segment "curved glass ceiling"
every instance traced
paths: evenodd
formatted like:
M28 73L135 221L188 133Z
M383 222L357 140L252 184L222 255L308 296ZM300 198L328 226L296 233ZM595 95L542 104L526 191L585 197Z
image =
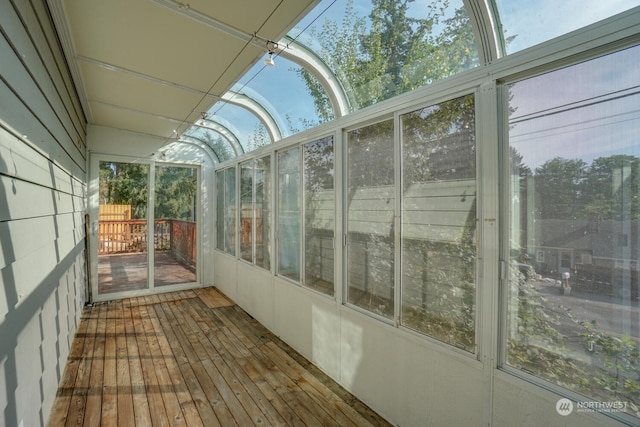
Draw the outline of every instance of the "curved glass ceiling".
M194 138L204 143L211 148L221 162L231 159L237 156L237 155L233 149L231 143L227 140L218 132L212 129L209 129L197 126L193 126L185 132L185 136Z
M309 14L298 23L280 43L280 49L274 56L275 65L271 67L264 65L265 54L208 113L207 120L219 123L223 127L209 126L204 130L196 125L186 133L214 145L219 158L223 161L356 110L413 90L480 65L473 24L480 30L492 27L490 23L469 15L462 0L322 0ZM494 45L504 45L507 54L516 52L640 5L640 0L569 0L562 2L551 0L526 0L515 2L496 0L485 5L471 1L476 6L487 6L484 12L474 11L479 15L500 13L490 19L501 27L503 40L494 41ZM497 60L495 50L484 61ZM482 52L491 52L488 46L482 46Z
M272 142L271 138L263 123L259 120L257 116L243 107L235 105L228 101L219 101L212 106L208 112L208 119L217 122L224 124L236 137L242 148L241 152L238 155L255 149Z
M350 98L353 111L407 92L478 65L478 54L469 17L461 0L429 0L373 2L369 0L358 0L342 1L324 0L290 32L289 36L314 50L329 66L342 82Z
M281 56L274 57L275 65L271 67L265 65L263 61L256 63L240 80L234 89L253 98L267 108L271 112L280 128L282 138L313 127L325 121L318 117L314 104L314 99L310 93L301 74L302 67ZM312 82L317 85L317 81Z
M552 0L528 0L522 1L496 0L504 35L506 52L510 54L549 40L615 15L640 5L640 0L566 0L562 1Z

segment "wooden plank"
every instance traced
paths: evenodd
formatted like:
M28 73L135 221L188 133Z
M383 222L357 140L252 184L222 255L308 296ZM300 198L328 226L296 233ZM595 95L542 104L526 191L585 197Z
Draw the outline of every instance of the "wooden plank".
M140 307L143 322L144 330L147 337L148 345L150 352L150 358L153 364L159 387L156 392L160 393L171 425L186 425L180 404L175 393L172 381L167 370L163 355L158 342L157 331L154 330L151 318L155 316L155 311L148 306Z
M301 420L304 425L332 425L330 424L323 424L309 409L300 398L301 394L296 394L296 385L282 372L278 368L270 359L265 356L257 348L253 350L253 355L249 359L254 369L261 373L266 383L285 402L290 406L293 411ZM281 412L281 415L286 415ZM286 417L284 419L291 419Z
M189 357L185 351L184 338L181 329L177 323L169 306L171 304L162 304L154 307L160 323L170 345L186 384L190 392L201 419L208 426L221 426L204 389L208 384L205 378L202 378L203 386L198 379L197 373L193 368L194 365L190 362Z
M326 376L237 306L210 309L195 293L176 292L164 295L156 302L144 297L97 305L85 313L76 338L70 354L75 355L76 361L63 381L74 389L61 390L49 425L127 425L136 426L159 425L211 426L290 425L294 426L317 425L387 425L385 421Z
M279 381L288 389L290 394L303 405L320 421L321 425L353 425L353 423L349 422L344 417L336 416L331 409L326 408L326 402L318 395L317 391L307 386L303 377L295 373L288 372L286 364L279 360L278 355L274 355L272 351L268 346L273 343L268 343L260 348L264 356L272 361L275 369L279 371Z
M115 307L117 303L106 303L106 316L105 320L106 326L106 331L104 356L102 394L102 412L101 416L102 426L117 426L118 421L117 394L116 346L116 339L115 334L116 330L115 311Z
M185 340L189 343L192 350L190 354L189 361L202 387L220 422L223 426L236 424L231 408L236 402L232 400L228 403L225 397L229 397L228 389L221 385L205 350L195 333L188 325L185 320L181 308L182 304L174 303L168 305L174 317L173 326L179 340L184 347ZM234 412L239 412L234 405Z
M238 425L248 425L252 423L259 425L271 425L239 380L222 359L220 354L201 329L194 316L199 317L192 303L186 302L182 307L185 321L190 329L196 332L198 338L209 358L202 362L209 375L226 402Z
M103 371L104 359L104 352L106 328L106 303L101 303L93 308L97 313L97 327L95 333L94 349L91 356L93 360L92 363L88 390L83 425L87 427L95 426L100 424L101 412Z
M132 315L137 343L140 354L140 359L144 381L149 407L149 411L151 415L152 425L157 426L169 426L170 424L161 394L159 392L160 389L155 369L154 362L151 358L151 352L145 331L141 310L141 306L132 307Z
M334 417L339 425L343 426L351 424L355 426L371 426L371 424L341 399L336 396L332 391L307 370L301 366L276 344L272 342L267 344L263 347L263 351L267 350L269 356L279 367L290 375L290 377L318 403Z
M270 386L262 370L253 362L251 358L240 358L238 359L233 359L246 375L249 380L253 382L256 387L287 425L292 426L306 426L306 425L291 406ZM224 358L231 358L227 353ZM277 424L276 419L271 423Z
M62 426L66 424L67 417L69 413L77 379L81 376L83 372L81 368L84 360L83 355L85 351L85 346L89 345L89 341L87 330L89 323L87 316L88 310L85 310L82 316L68 356L67 362L58 389L57 394L48 423L50 427Z
M214 308L231 306L235 304L235 303L218 290L212 287L207 287L194 290L195 294L210 308Z
M147 397L137 341L135 334L132 303L132 300L127 300L123 307L125 323L125 329L131 386L130 388L133 395L134 417L136 425L151 425L151 418L149 410L149 405Z
M194 300L190 307L190 314L197 325L204 333L211 343L207 348L216 367L231 386L241 402L256 424L264 424L263 417L272 425L281 425L285 423L284 419L272 404L273 399L281 400L276 404L283 405L283 401L272 392L269 397L265 396L252 380L247 375L233 357L222 347L220 342L216 339L215 334L207 333L209 329L208 324L212 321L209 315L213 310L207 310L201 300ZM244 391L233 388L236 382L242 385ZM233 308L228 308L219 310L233 310Z
M133 396L129 368L130 364L128 354L128 349L125 322L124 304L120 301L115 308L116 359L116 365L117 399L117 421L119 426L131 426L135 425L135 419L133 403Z
M254 347L254 343L239 329L238 325L231 320L226 314L228 310L216 310L212 313L220 319L228 330L232 335L232 342L240 349L244 356L247 356L251 354L250 349Z
M169 339L165 334L159 320L156 309L156 315L150 317L158 342L159 348L164 360L168 375L173 386L177 398L184 415L186 424L191 427L195 427L204 426L197 409L195 403L184 378L175 359L169 343Z

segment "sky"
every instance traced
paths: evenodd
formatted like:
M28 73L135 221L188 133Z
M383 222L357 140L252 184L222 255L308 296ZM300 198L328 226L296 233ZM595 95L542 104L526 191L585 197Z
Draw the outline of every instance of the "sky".
M496 0L499 11L501 21L507 37L516 35L516 37L508 48L508 53L512 53L559 36L640 5L640 0L521 0L517 1L509 0Z
M508 48L508 53L512 53L550 39L631 8L640 5L640 0L518 0L496 0L503 27L507 36L516 36ZM313 101L300 77L293 71L299 66L281 57L275 57L275 67L266 67L263 62L261 58L235 86L236 90L246 85L246 89L268 101L280 114L281 123L288 115L294 127L302 129L301 121L305 119L317 122ZM289 32L290 36L308 45L314 44L306 37L314 26L321 26L325 19L342 21L347 0L323 0L314 10ZM258 120L249 116L242 108L218 103L212 110L235 126L243 145L253 136ZM410 14L418 16L429 8L431 0L416 0L410 4ZM360 16L369 16L372 0L354 0L354 9ZM462 6L462 0L451 0L447 15L451 15L454 10ZM289 126L285 126L282 135L286 136L290 134Z
M640 157L640 46L631 48L560 70L527 79L513 84L510 89L511 96L510 107L516 108L510 117L509 141L523 157L524 162L533 170L548 160L558 157L569 159L580 159L589 164L596 158L620 154L626 154Z

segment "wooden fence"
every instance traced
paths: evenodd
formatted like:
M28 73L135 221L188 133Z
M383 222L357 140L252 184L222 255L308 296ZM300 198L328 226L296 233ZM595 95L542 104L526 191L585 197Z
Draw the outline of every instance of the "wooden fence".
M127 220L100 220L98 231L98 255L146 252L148 247L147 219L129 219ZM196 252L196 222L167 219L154 220L153 241L155 251L170 251L179 260L195 266Z

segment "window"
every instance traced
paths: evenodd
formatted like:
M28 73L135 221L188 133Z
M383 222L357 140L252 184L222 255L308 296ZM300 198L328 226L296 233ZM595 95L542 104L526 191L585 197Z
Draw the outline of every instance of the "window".
M421 109L401 116L402 148L402 229L401 322L405 326L473 352L475 345L476 247L476 179L475 108L473 95L464 97Z
M508 103L508 169L511 174L505 208L509 213L507 248L511 263L507 292L505 364L600 402L624 402L627 412L635 414L640 403L638 380L640 373L638 314L638 272L631 267L639 259L640 183L640 117L639 112L640 46L506 85L504 98ZM628 236L628 245L619 245L619 235ZM580 258L572 265L572 254L589 254ZM523 275L523 265L536 273ZM549 255L544 257L535 256L542 249Z
M224 170L220 170L216 172L216 248L219 250L224 251L224 242L225 238L224 225L225 200L224 185Z
M254 220L253 215L254 205L253 201L254 193L254 161L252 160L240 164L241 177L240 178L240 219L241 223L240 230L240 242L241 258L245 260L253 263L253 242Z
M236 235L236 216L237 212L236 201L236 171L235 166L216 172L217 186L217 198L216 202L217 206L216 241L216 248L230 254L235 255Z
M255 218L255 264L267 270L271 269L271 247L270 228L272 195L271 160L271 156L265 156L256 160L255 167L254 185L255 199L255 208L254 212Z
M241 258L262 268L270 270L270 229L269 225L271 196L270 157L266 156L262 158L240 163L241 177L241 226L240 230L241 252Z
M304 186L304 249L305 260L303 285L329 295L334 295L334 231L335 219L334 168L334 146L332 137L328 137L303 145Z
M300 161L300 147L278 152L278 239L278 274L296 281L300 281L300 222L301 208L300 204L301 190Z
M347 236L346 259L347 280L346 299L349 303L389 319L394 319L394 236L395 200L394 157L394 131L393 120L388 120L348 132L347 137L347 161L346 232Z

